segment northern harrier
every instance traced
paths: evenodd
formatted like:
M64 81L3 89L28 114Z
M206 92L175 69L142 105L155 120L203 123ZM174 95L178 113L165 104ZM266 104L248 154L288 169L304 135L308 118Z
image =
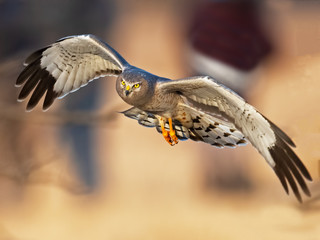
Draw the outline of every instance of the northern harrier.
M43 109L47 110L52 104L56 98L61 98L85 85L94 79L104 76L117 76L116 85L117 92L122 99L133 107L123 113L128 117L135 119L144 126L155 127L164 137L169 144L174 145L180 140L191 139L195 141L202 141L217 147L233 147L244 144L248 141L258 150L275 172L286 192L289 192L288 183L298 200L302 201L298 186L298 184L306 195L311 196L304 179L312 181L310 174L299 158L291 148L296 146L292 140L279 128L238 95L209 76L202 76L173 80L157 76L129 64L123 57L107 44L92 35L80 35L63 38L52 44L31 54L25 61L26 66L17 79L16 86L23 86L18 98L22 102L27 96L31 95L27 105L27 110L32 110L44 95Z

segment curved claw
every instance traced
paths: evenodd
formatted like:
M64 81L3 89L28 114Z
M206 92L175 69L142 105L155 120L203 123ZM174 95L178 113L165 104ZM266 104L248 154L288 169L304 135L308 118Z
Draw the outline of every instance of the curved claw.
M173 146L178 143L178 139L172 125L172 119L170 118L168 119L169 123L169 125L170 131L167 131L164 126L166 121L162 117L159 122L160 122L161 130L162 130L162 134L166 141L172 146Z
M178 143L178 138L177 138L175 130L173 128L172 122L172 118L167 119L169 120L169 127L170 129L169 134L172 141L171 145L173 146L174 145Z

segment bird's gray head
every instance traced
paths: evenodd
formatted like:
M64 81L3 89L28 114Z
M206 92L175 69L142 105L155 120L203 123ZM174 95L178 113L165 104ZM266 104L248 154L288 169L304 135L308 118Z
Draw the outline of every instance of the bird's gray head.
M154 75L147 73L143 71L129 71L125 72L118 76L116 83L116 88L117 92L122 99L129 104L137 107L143 105L148 102L153 95L154 91Z

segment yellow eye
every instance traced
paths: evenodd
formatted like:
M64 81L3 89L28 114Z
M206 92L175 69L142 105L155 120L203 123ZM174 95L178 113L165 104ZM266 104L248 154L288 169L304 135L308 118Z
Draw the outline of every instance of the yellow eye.
M133 86L136 88L140 87L140 84L138 83Z
M121 83L124 87L126 84L124 80L122 80Z

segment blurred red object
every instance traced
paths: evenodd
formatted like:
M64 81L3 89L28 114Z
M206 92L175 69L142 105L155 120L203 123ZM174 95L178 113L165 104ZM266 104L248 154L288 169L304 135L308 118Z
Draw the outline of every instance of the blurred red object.
M249 71L255 68L261 61L265 57L271 52L271 45L260 23L259 14L257 7L257 1L244 0L232 1L208 1L200 4L195 11L194 17L189 34L189 39L192 49L209 57L213 58L233 67L243 71Z
M211 0L200 3L195 9L194 14L188 34L189 48L189 62L196 74L211 76L243 97L246 98L251 87L258 78L259 69L258 65L271 53L272 47L267 35L260 21L261 17L259 9L261 2L252 0L225 0L215 1ZM232 153L222 152L224 153L217 152L215 159L204 155L207 160L203 169L204 181L208 189L217 187L221 190L242 190L251 191L253 184L245 169L245 164L241 158Z

